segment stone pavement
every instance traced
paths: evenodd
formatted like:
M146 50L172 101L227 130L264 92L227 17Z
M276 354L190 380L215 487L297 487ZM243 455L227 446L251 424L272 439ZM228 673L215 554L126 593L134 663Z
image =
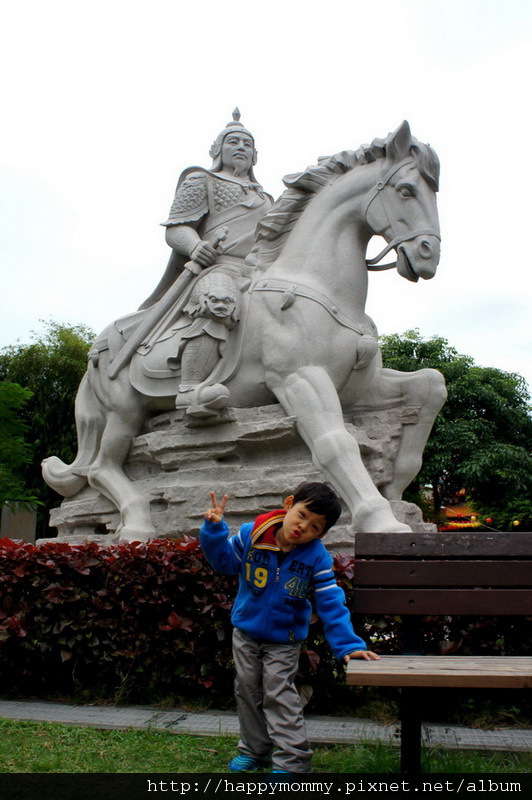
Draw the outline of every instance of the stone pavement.
M235 713L218 711L192 712L178 708L168 711L145 706L120 706L70 705L51 701L9 700L0 700L0 719L44 721L106 729L122 729L166 731L177 734L182 733L205 736L225 734L238 735L238 722ZM483 730L454 726L427 724L423 726L423 740L426 745L454 749L470 749L532 752L532 730L518 729ZM399 744L400 738L398 724L385 725L357 718L316 716L308 715L306 719L309 738L313 743L343 744L380 741L386 744Z

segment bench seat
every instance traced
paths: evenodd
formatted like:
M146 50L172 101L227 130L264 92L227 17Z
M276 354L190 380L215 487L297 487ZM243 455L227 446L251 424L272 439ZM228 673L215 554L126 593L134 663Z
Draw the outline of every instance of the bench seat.
M520 688L532 688L532 657L492 656L442 656L405 655L401 656L382 656L380 661L369 661L358 659L351 660L347 667L346 682L350 685L367 685L405 687L412 686L423 687Z

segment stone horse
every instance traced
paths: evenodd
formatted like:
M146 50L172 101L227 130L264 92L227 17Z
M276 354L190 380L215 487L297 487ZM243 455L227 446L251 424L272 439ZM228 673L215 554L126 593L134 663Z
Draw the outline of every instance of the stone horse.
M284 180L287 188L258 226L255 246L247 260L250 277L245 295L248 309L238 327L240 340L237 357L224 359L223 383L230 391L231 407L250 408L279 402L287 414L297 417L297 430L311 452L314 463L347 504L355 530L385 532L411 530L394 516L390 502L398 500L420 469L424 446L447 393L441 373L430 369L404 373L382 367L375 326L365 312L369 270L396 266L400 275L410 281L433 278L439 261L440 241L436 200L439 166L435 151L413 138L406 121L393 134L353 151L344 151ZM121 523L116 535L131 542L155 537L148 500L137 490L122 469L133 438L139 434L149 415L174 408L178 383L153 393L133 387L131 376L143 357L142 347L112 381L106 370L125 340L115 322L101 335L106 343L81 382L76 403L79 451L71 466L54 456L43 461L43 475L48 484L65 496L72 496L88 483L110 500L120 512ZM345 427L343 413L362 408L385 408L400 404L416 411L417 423L404 425L391 482L379 491L365 468L357 442ZM366 262L366 248L373 234L382 236L388 245L378 257ZM376 265L391 248L396 250L397 262L383 267ZM157 360L157 345L149 356Z

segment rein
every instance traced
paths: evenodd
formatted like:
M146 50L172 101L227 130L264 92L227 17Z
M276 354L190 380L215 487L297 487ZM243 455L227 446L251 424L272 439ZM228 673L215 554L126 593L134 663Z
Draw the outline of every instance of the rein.
M441 241L441 236L436 231L429 229L421 229L394 237L375 258L366 259L366 266L369 271L382 271L391 269L397 266L396 261L381 265L377 263L391 250L404 241L408 241L422 235L429 235L434 236ZM367 227L371 229L367 221L367 214L370 206L374 199L379 195L388 219L393 232L393 225L388 214L384 200L384 196L380 193L385 187L398 170L413 160L409 156L391 167L388 171L368 192L364 200L362 207L364 221Z

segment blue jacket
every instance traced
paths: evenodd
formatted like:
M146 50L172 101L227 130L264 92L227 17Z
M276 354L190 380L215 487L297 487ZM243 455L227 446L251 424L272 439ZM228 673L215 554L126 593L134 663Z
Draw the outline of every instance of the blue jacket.
M276 551L267 546L253 545L250 537L255 523L245 523L235 536L228 538L229 528L225 520L216 523L205 520L200 532L200 541L208 561L214 568L225 574L240 574L239 587L231 615L233 625L254 639L277 643L301 642L307 637L312 608L307 596L313 586L316 610L323 624L326 637L336 658L340 659L345 655L356 650L367 650L366 644L354 631L343 591L337 584L332 568L333 560L321 541L317 539L293 548L279 566Z

